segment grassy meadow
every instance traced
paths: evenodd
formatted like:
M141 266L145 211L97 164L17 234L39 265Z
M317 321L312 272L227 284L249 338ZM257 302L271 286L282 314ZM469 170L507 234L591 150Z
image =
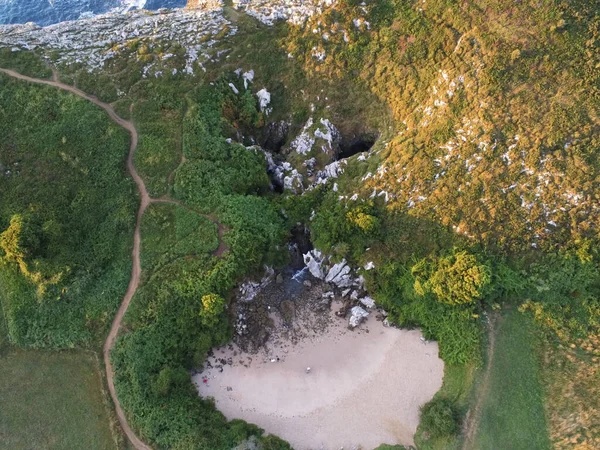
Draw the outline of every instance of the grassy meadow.
M61 450L84 449L105 450L118 449L120 445L113 432L107 398L103 392L102 381L99 370L99 362L93 353L81 351L65 351L61 352L29 350L11 350L0 358L0 450Z
M541 381L542 376L539 355L539 342L530 318L516 311L507 311L498 320L493 356L489 362L491 366L487 387L484 380L478 389L478 394L483 396L479 428L476 432L473 448L480 450L494 450L502 448L514 450L545 450L551 448L545 414L543 385Z

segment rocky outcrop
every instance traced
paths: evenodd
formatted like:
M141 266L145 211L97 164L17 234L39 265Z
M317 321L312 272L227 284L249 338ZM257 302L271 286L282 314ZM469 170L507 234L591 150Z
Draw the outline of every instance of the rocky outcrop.
M182 9L153 11L136 10L123 14L110 13L80 20L64 22L44 27L40 27L33 23L0 26L0 46L11 48L15 51L24 50L35 50L50 60L51 54L53 64L83 64L89 72L102 70L106 62L114 58L123 50L127 51L128 43L146 39L155 42L168 41L177 43L186 49L185 56L185 66L179 69L186 73L192 73L197 69L202 67L202 61L213 58L208 51L216 42L213 38L227 27L230 33L235 33L235 28L223 16L219 2L213 2L212 8L208 4L202 9ZM160 61L152 61L143 69L145 75L152 74L160 77ZM160 55L165 62L175 55ZM157 66L157 70L152 70L152 66Z
M324 273L322 267L325 259L320 251L316 250L313 250L308 253L304 255L304 261L307 267L310 272L315 278L322 279L324 278Z
M238 9L242 10L251 15L266 25L272 25L279 20L286 20L297 25L304 24L307 18L313 15L322 13L325 8L334 4L336 0L233 0L233 5Z
M343 262L333 265L325 277L325 281L333 284L340 288L347 287L351 286L354 281L350 274L351 268L347 264L345 260L341 261Z
M219 8L223 6L223 0L188 0L186 6L187 9L196 9L209 10Z

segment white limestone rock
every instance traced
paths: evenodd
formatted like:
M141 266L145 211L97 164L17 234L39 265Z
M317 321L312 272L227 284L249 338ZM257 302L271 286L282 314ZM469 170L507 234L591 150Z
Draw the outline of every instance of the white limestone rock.
M325 275L322 268L325 258L320 251L314 249L303 255L304 261L307 267L310 272L314 277L319 279L323 279Z
M349 321L349 328L353 329L357 327L369 314L366 310L359 306L354 306L351 310L351 315Z
M375 305L375 300L367 295L359 300L366 308L373 308Z
M268 106L271 100L271 96L269 92L268 92L266 88L264 88L259 91L258 91L256 95L258 99L261 112L265 112L268 116L271 110Z
M341 288L344 287L348 287L352 285L352 278L350 274L351 270L350 265L349 267L344 259L342 262L334 265L329 271L325 279L325 281L333 284Z
M112 59L122 51L128 52L128 44L133 41L152 42L176 42L186 49L185 60L178 70L190 74L198 67L202 68L202 62L213 58L209 52L216 42L215 37L227 27L229 37L238 31L222 14L222 3L218 1L204 1L201 9L164 9L159 11L133 10L125 14L109 13L79 20L63 22L45 27L40 27L32 23L21 25L0 25L0 46L23 50L34 50L49 61L49 54L55 55L54 65L82 63L90 73L102 70L106 62ZM160 61L148 63L141 71L145 77L158 74L172 73L174 67L168 67L168 73L161 64L171 63L167 54Z

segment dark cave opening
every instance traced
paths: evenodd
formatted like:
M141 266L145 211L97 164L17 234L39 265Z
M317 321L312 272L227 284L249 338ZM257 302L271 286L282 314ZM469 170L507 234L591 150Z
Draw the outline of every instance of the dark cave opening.
M376 141L378 136L375 134L365 134L355 137L350 140L343 140L340 146L340 150L337 156L338 161L339 160L350 157L359 153L366 152L372 148Z

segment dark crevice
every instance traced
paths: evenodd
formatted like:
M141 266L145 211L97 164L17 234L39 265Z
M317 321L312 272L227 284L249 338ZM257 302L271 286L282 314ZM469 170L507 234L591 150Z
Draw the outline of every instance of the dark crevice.
M339 160L350 157L359 153L366 152L370 150L376 142L378 135L373 133L369 133L353 137L352 139L348 139L344 138L340 146L340 150L337 156L338 161Z
M295 270L299 270L305 267L303 255L307 253L314 248L310 239L310 233L304 225L298 225L291 230L291 239L289 243L290 259L290 266Z
M290 124L285 121L280 121L276 122L273 122L267 125L264 132L263 141L263 148L273 153L279 153L287 141L290 128Z

